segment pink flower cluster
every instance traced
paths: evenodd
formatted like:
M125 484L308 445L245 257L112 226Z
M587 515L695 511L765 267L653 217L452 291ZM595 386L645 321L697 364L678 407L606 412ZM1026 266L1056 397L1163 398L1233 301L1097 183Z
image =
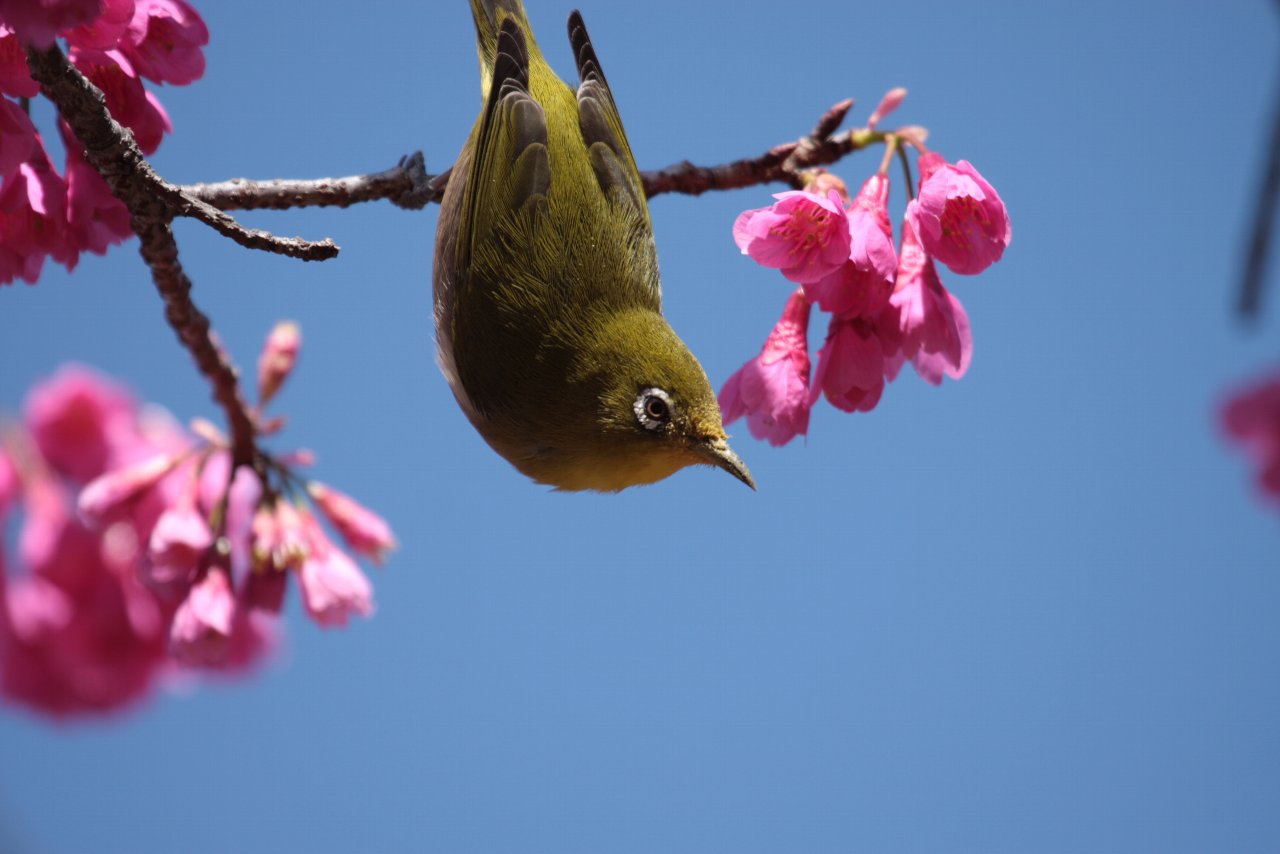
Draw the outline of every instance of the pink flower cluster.
M1280 504L1280 372L1276 372L1234 393L1222 407L1222 426L1227 436L1242 447L1258 467L1257 484L1259 491L1272 502Z
M887 380L894 380L907 360L929 384L940 384L944 375L957 380L967 371L973 351L968 317L959 300L942 286L935 260L961 274L976 274L999 260L1011 237L1009 218L998 193L968 162L948 163L933 152L919 157L920 181L918 196L908 204L896 250L888 212L889 180L883 165L849 202L842 181L826 172L815 175L808 190L777 193L774 206L742 213L734 224L734 237L742 252L798 285L759 355L748 362L724 384L719 397L726 424L745 416L752 435L780 446L807 432L810 408L823 396L839 410L868 412L878 404ZM813 304L832 315L811 381L807 329ZM877 120L901 102L903 90L893 90L877 112Z
M271 650L290 574L296 577L305 611L322 626L344 625L350 615L373 613L371 584L349 553L327 534L313 507L354 552L379 562L396 542L385 521L341 492L300 478L295 469L312 461L305 451L233 467L229 445L208 423L198 422L189 433L158 408L141 406L120 384L87 369L71 365L33 389L27 400L22 427L6 434L0 444L0 532L17 529L17 575L4 572L6 552L0 541L0 695L46 714L64 716L113 710L145 696L156 683L182 667L212 668L231 674L245 673ZM278 390L298 350L297 327L279 326L264 351L265 375Z
M130 217L123 204L113 197L104 180L85 160L84 148L61 120L57 125L67 151L64 173L56 172L41 136L27 113L27 100L39 94L39 87L29 75L24 46L48 47L59 35L68 41L70 61L104 94L111 116L131 131L144 154L155 153L164 134L173 130L168 116L155 94L144 87L143 78L159 84L187 85L203 76L208 32L199 14L184 0L0 0L0 286L20 279L34 284L47 257L73 270L84 251L100 254L131 236Z

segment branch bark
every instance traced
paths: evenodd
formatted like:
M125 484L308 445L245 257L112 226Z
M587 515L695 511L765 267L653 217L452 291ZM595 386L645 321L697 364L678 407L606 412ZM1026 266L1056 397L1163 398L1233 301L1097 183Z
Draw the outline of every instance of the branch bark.
M165 306L166 319L213 388L214 398L226 414L231 434L233 460L238 464L253 464L257 456L255 423L239 389L236 369L210 332L210 323L191 298L192 282L181 266L171 225L174 216L184 214L184 202L195 212L202 203L185 199L177 189L160 179L145 159L130 133L111 118L103 95L68 60L56 44L47 50L28 49L28 64L32 75L86 149L86 159L103 177L114 194L130 210L132 228L140 239L140 251ZM261 239L245 229L249 240Z
M281 179L258 181L241 178L215 183L190 184L178 188L183 194L220 210L286 209L317 206L342 206L384 200L408 209L418 209L442 199L452 166L435 176L427 173L421 151L404 157L394 168L368 175L306 180ZM698 166L686 161L661 169L640 172L647 197L668 193L698 195L711 190L729 190L781 181L797 189L804 186L804 170L833 163L850 153L884 141L886 133L867 129L854 129L833 136L854 102L847 100L834 105L820 118L810 135L773 147L760 155L717 166Z

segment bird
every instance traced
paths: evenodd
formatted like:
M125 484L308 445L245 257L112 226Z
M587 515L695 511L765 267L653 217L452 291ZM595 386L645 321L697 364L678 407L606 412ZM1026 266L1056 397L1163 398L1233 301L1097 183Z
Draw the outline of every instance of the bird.
M438 362L462 411L487 443L526 477L559 490L613 492L658 481L691 464L717 466L755 490L750 471L728 444L717 399L700 364L664 318L655 242L645 192L612 94L579 11L568 16L568 33L580 83L573 89L556 75L540 52L521 0L471 0L481 72L482 109L448 177L437 226L433 270L433 303Z

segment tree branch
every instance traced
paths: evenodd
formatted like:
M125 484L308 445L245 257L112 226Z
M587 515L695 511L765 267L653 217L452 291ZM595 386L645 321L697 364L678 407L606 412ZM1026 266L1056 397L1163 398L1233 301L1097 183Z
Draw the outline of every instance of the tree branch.
M203 222L241 245L305 260L324 260L337 256L338 248L331 240L309 241L298 238L281 238L264 231L249 229L212 207L183 193L181 188L167 182L155 172L136 145L131 132L116 123L107 110L102 94L66 57L56 44L48 50L28 49L28 62L33 78L42 85L44 93L57 105L62 116L85 147L89 161L106 180L112 191L132 212L135 206L159 199L170 217L186 216Z
M422 153L416 152L401 159L398 165L382 172L367 175L307 180L280 179L256 181L240 178L217 183L203 183L183 186L179 189L186 195L221 210L286 209L319 206L347 207L353 204L386 199L405 209L419 209L442 198L450 169L435 177L427 174Z
M287 209L317 206L346 207L357 203L386 200L406 209L418 209L442 199L452 167L434 176L427 173L421 151L403 158L396 167L369 175L303 180L278 179L258 182L241 178L221 182L187 185L177 188L184 196L201 201L218 210ZM886 133L865 129L855 129L833 137L854 102L846 100L834 105L820 118L810 135L773 147L761 155L711 167L700 167L686 161L665 168L640 173L647 197L673 192L695 195L711 190L728 190L780 181L796 188L804 187L803 170L836 162L849 153L884 141Z
M130 211L132 228L141 241L140 251L165 305L166 319L214 389L214 397L226 414L231 432L233 460L238 464L252 464L257 456L255 425L239 389L236 370L211 333L208 319L191 299L192 283L180 265L171 226L173 217L183 212L176 203L182 194L157 176L145 159L130 133L112 119L102 94L68 60L56 44L47 50L28 49L28 63L32 75L86 149L86 159L103 177L114 194Z

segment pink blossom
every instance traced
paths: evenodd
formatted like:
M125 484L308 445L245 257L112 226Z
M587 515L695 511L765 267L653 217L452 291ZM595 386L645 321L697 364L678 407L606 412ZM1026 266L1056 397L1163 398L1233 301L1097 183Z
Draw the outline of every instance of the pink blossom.
M749 432L755 437L776 446L787 443L796 436L807 434L810 404L808 387L810 368L807 335L811 304L798 289L788 300L782 316L768 337L759 356L749 361L724 384L719 396L726 424L747 415Z
M925 252L909 219L903 226L903 243L895 292L891 297L888 311L892 318L889 323L899 331L902 355L911 361L922 378L935 385L940 383L943 375L958 379L967 371L972 357L973 342L967 314L958 300L943 287L932 259Z
M24 484L25 516L19 548L30 573L7 590L7 610L10 632L0 660L0 693L40 711L60 716L118 708L146 694L163 662L163 620L154 599L142 589L130 570L133 553L127 525L113 525L101 532L89 531L72 516L67 494L56 482L35 477Z
M131 130L139 147L145 155L153 154L159 146L164 134L173 130L167 114L155 95L144 88L132 64L119 50L101 51L73 48L70 54L71 60L104 94L108 108L114 119Z
M237 466L233 477L230 471L230 453L220 449L209 456L201 471L199 487L199 506L207 517L218 512L225 512L226 524L226 537L230 547L230 565L235 578L242 578L249 570L252 563L253 521L263 493L263 485L257 473L249 466ZM225 511L220 510L225 500Z
M291 321L283 321L276 324L268 336L258 362L259 405L264 406L273 398L291 373L296 363L301 344L301 335L299 326Z
M818 280L804 285L806 296L824 310L840 316L862 315L872 317L880 311L893 289L897 260L887 209L889 181L886 175L875 174L864 183L847 215L850 238L849 258L834 272Z
M138 73L157 82L184 85L192 83L203 75L205 68L205 58L201 48L208 43L209 34L205 24L196 10L183 0L137 0L137 6L122 49L133 61Z
M19 35L22 41L40 48L47 48L52 44L58 33L92 21L100 15L104 8L104 0L0 0L0 21Z
M1011 226L1005 205L996 191L966 160L950 165L938 154L931 152L920 157L921 183L918 198L908 204L907 217L918 233L926 253L959 274L977 274L1000 259L1011 238Z
M1221 410L1222 426L1227 436L1242 446L1258 467L1257 486L1263 495L1274 502L1280 502L1280 374L1274 373L1232 393Z
M32 284L37 280L46 257L65 258L68 254L65 244L65 210L66 188L63 180L52 169L37 136L37 144L31 157L5 178L0 186L0 284L8 284L18 277Z
M81 154L73 153L68 149L66 176L68 190L67 217L67 239L77 251L88 251L100 255L104 254L109 246L120 243L133 236L130 214L124 204L114 197L106 183L94 168L87 163Z
M32 389L25 404L25 420L33 438L45 459L54 469L76 481L85 482L108 470L118 448L136 438L135 416L137 403L129 391L114 381L90 369L76 365L67 365Z
M187 502L182 502L162 513L152 529L147 548L148 564L144 567L143 576L155 589L166 590L185 587L194 575L198 565L215 540L205 517Z
M252 569L256 572L269 569L285 569L284 565L276 562L278 535L275 507L265 503L258 506L252 520Z
M321 483L313 481L307 484L308 493L325 516L353 550L381 564L387 553L397 547L396 540L387 522L380 516L348 496Z
M32 98L39 94L39 85L31 78L27 64L25 51L16 34L9 28L0 23L0 94L16 97Z
M193 586L173 617L169 640L169 654L186 666L218 667L225 661L236 612L236 604L227 570L215 565Z
M826 197L803 191L792 191L775 194L776 203L768 208L745 211L736 220L733 227L734 238L741 251L764 266L778 268L787 279L802 284L816 281L838 269L849 256L850 238L845 210L836 190L829 190Z
M111 470L89 482L81 491L77 502L80 513L88 519L100 519L106 517L118 508L155 486L179 464L185 455L165 452L153 456L123 468Z
M36 574L50 573L60 559L66 556L68 547L74 547L74 559L67 562L73 564L79 561L89 564L94 548L87 529L76 530L72 525L73 520L66 488L55 479L37 471L27 478L21 492L24 516L19 535L19 556L23 564ZM84 533L85 537L77 537L77 533Z
M4 447L0 445L0 533L4 527L4 518L12 504L19 496L20 484L18 474L9 454ZM0 552L2 552L3 537L0 535Z
M0 180L4 179L15 172L24 161L28 160L37 144L37 134L34 126L25 111L18 104L0 96Z
M830 323L826 341L819 354L811 398L814 403L821 392L834 407L846 412L869 412L877 405L883 392L885 359L884 350L874 322L860 317L843 318L834 316Z
M134 0L105 0L105 6L102 14L95 19L68 31L64 34L70 44L77 47L101 50L114 49L124 35L134 15Z
M369 616L373 612L372 589L370 583L351 557L330 542L308 511L301 514L308 533L309 553L297 571L304 607L310 617L323 627L345 626L351 614Z
M299 567L311 551L310 535L305 516L289 501L281 499L270 505L261 505L254 515L252 523L253 551L253 565L255 569L274 568L282 570Z
M146 695L168 666L167 645L182 662L222 667L224 673L247 669L275 645L275 634L265 609L269 596L243 608L236 606L231 563L213 545L202 496L201 457L188 450L189 439L168 416L140 414L128 393L85 369L69 368L33 390L26 407L31 436L19 436L7 450L0 450L0 524L15 496L23 501L17 553L27 572L8 584L0 564L0 695L44 713L59 716L109 711ZM252 512L261 495L261 485L250 468L239 469L229 485L225 465L216 502L225 513L227 538L244 540L246 574ZM106 471L81 492L84 516L74 514L71 497L82 474L102 467ZM140 575L153 582L169 580L172 605L141 584ZM220 560L193 586L202 561ZM211 461L226 458L226 452L205 453Z

